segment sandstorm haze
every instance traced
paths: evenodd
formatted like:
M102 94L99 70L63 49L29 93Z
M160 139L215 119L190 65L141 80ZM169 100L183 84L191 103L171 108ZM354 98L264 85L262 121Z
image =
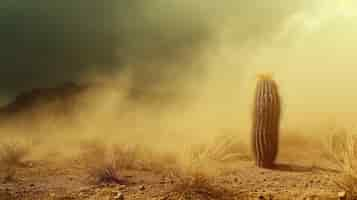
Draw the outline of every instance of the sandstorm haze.
M91 106L79 110L78 125L63 128L73 137L80 132L85 138L118 135L128 140L140 139L143 135L156 138L145 141L149 143L161 138L169 145L169 138L175 138L181 135L193 142L201 142L224 131L236 133L247 139L249 135L251 107L257 73L272 73L279 83L283 100L283 128L313 135L321 124L329 123L332 117L341 126L353 127L353 120L356 109L355 76L357 69L353 54L357 46L355 35L357 2L349 1L285 1L281 0L263 1L219 1L160 0L146 1L142 0L120 1L64 1L53 3L45 1L33 1L23 2L5 1L0 3L1 12L0 19L2 24L0 36L2 58L0 62L0 88L4 101L11 99L20 92L36 87L51 87L69 81L82 83L105 82L109 89L84 95L88 99L93 100ZM139 101L128 101L122 96L133 92L154 98L155 103L147 103L145 98Z

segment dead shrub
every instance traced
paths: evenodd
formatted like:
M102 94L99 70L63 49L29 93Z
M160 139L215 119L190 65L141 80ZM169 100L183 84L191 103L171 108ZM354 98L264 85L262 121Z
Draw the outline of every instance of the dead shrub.
M343 191L346 192L346 200L353 200L357 199L357 178L352 176L349 174L345 174L341 176L340 179L334 181L339 188Z
M26 165L25 158L29 155L30 151L30 150L29 146L24 144L19 141L13 141L15 142L10 142L1 144L0 147L0 165L4 173L4 177L3 178L4 182L14 181L15 179L16 172L19 167L25 167Z
M116 166L117 166L122 169L139 169L140 167L140 159L144 153L146 151L138 145L114 145L111 150L113 155L115 158L114 163L115 161Z
M331 161L337 165L342 171L350 171L353 163L352 160L354 159L353 144L354 146L353 136L347 133L348 132L344 129L340 129L334 131L330 133L327 142L327 152L326 157Z
M136 145L123 145L115 144L117 145L108 146L102 143L98 142L88 142L86 143L82 143L81 148L82 152L80 158L88 172L90 178L96 182L123 182L124 180L117 174L121 171L128 170L145 170L157 172L163 172L165 164L163 162L168 162L172 158L163 154L157 154L149 149L142 146Z
M211 160L222 162L230 162L240 160L251 160L251 156L248 149L248 145L246 144L237 137L231 134L224 134L217 136L210 144L197 145L193 148L193 152L194 156L199 157L203 156Z
M349 134L346 130L342 129L329 134L331 135L328 137L327 148L327 154L329 159L338 166L338 167L343 174L339 180L335 180L336 185L347 192L348 199L353 199L357 198L357 135Z
M197 173L182 175L176 177L177 182L176 184L171 192L176 195L177 199L234 199L234 194L230 192L226 189L217 185L214 185L214 180L206 176L204 173Z
M202 154L203 155L198 156L193 152L187 148L183 151L178 164L175 168L171 168L169 176L174 180L175 184L173 188L170 192L169 197L173 199L180 199L184 200L193 199L214 199L221 200L230 199L235 199L235 193L232 191L217 184L216 177L217 173L212 169L208 168L209 164L208 163L210 160Z
M5 143L0 145L0 162L5 165L8 166L17 166L17 167L26 165L25 164L25 160L27 156L28 156L30 151L28 146L20 143L14 142L10 142L12 143Z
M126 182L119 174L119 170L115 164L114 162L103 162L89 168L88 169L89 179L96 183L113 183L122 184Z
M115 162L117 166L121 169L136 170L142 170L156 172L162 172L167 170L168 165L176 164L176 159L174 153L164 152L157 152L147 147L139 145L114 145L112 148L113 155L115 156Z
M108 148L104 144L97 142L90 142L88 143L82 143L81 148L82 152L80 160L84 163L85 170L88 176L88 181L96 183L123 183L124 179L120 177L119 172L120 170L116 163L115 157L109 153Z
M5 166L4 170L3 173L4 171L3 182L5 183L15 181L16 179L15 174L16 176L16 167Z

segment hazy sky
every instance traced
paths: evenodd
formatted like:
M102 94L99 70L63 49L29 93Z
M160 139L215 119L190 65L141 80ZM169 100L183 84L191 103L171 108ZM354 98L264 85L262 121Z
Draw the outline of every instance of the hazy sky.
M167 89L169 94L175 97L182 89L190 88L193 92L181 96L190 103L185 104L180 102L163 108L166 115L158 120L156 106L147 114L140 116L141 107L136 104L130 107L139 113L129 120L135 123L138 116L145 126L140 126L147 136L145 128L158 126L164 129L191 130L205 138L208 132L217 129L243 129L242 135L248 136L251 123L251 112L257 73L272 73L279 86L283 105L282 128L309 134L319 134L315 128L325 128L334 118L339 126L356 127L357 109L357 60L355 54L357 50L357 2L353 0L219 0L61 0L56 1L42 0L0 0L0 104L22 91L37 87L53 86L67 81L98 80L96 76L114 78L123 74L128 75L134 89L151 92L151 88ZM112 101L118 104L116 98L101 101L99 107L105 104L105 115L107 110L115 110L108 101ZM160 97L159 106L163 105Z
M234 26L233 42L239 42L269 32L296 8L297 4L285 3L281 0L276 0L266 3L259 1L224 1L219 3L215 1L201 1L193 2L186 0L181 1L173 0L154 0L149 2L144 0L110 0L106 1L84 0L67 0L52 2L41 0L15 1L4 0L0 2L0 56L0 92L5 95L12 95L21 90L25 90L34 87L43 87L57 84L69 80L78 80L86 71L105 72L111 72L134 62L138 65L145 63L153 64L158 60L162 63L179 61L181 56L191 56L195 49L217 33L221 31L219 26L231 20L235 21ZM135 71L142 71L141 67Z
M238 79L245 88L256 72L273 72L280 84L291 104L303 104L308 98L311 105L322 103L328 105L336 104L336 98L345 98L345 104L354 105L356 85L357 62L354 55L357 49L356 28L357 18L356 14L357 4L353 0L339 1L317 0L311 1L303 0L297 1L275 0L267 1L249 0L225 0L221 1L209 0L192 1L188 0L109 0L105 1L85 0L68 0L56 1L34 0L22 1L2 0L0 4L0 96L9 97L29 88L51 86L69 80L79 80L87 74L96 74L116 72L126 68L132 68L134 81L137 87L146 87L151 84L168 84L170 80L188 76L194 71L208 77L209 83L223 93L222 87L238 84ZM199 59L200 65L193 64Z

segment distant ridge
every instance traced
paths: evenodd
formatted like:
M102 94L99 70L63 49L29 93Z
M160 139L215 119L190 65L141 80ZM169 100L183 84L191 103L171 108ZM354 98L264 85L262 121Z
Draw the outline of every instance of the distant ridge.
M90 88L89 85L82 85L72 82L68 82L63 84L56 87L46 88L35 88L29 91L20 94L11 102L1 107L0 108L0 114L4 115L5 114L13 114L22 113L39 107L42 105L48 104L56 101L64 104L70 102L75 99L76 96Z

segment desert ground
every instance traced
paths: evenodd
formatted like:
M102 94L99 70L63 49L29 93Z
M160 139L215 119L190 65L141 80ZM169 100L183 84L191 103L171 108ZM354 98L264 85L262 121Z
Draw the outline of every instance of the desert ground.
M71 106L64 108L64 102L68 102L73 91L67 92L50 90L53 92L43 91L32 95L26 94L2 110L2 130L0 178L0 200L22 200L77 199L81 200L90 199L116 200L125 199L161 200L198 199L306 199L353 199L355 194L354 162L355 154L351 153L343 137L344 133L338 132L337 137L330 140L326 137L309 137L282 129L280 133L279 152L275 166L271 169L264 169L256 167L251 151L250 140L238 138L240 132L232 130L228 133L220 133L209 142L190 144L178 136L171 135L165 140L159 141L155 137L140 139L141 135L133 140L124 137L113 139L110 132L93 136L80 138L78 134L86 129L63 129L63 124L71 125L67 120L73 114ZM59 126L53 126L53 118L43 114L45 110L51 110L57 117L55 122L61 124L62 130L55 134L50 134L50 130L59 130ZM44 107L43 99L52 103L54 94L67 97L53 105ZM106 118L104 125L98 120L89 121L107 132L103 127L110 124ZM166 143L171 140L167 146L172 148L152 148L154 143ZM155 128L151 127L150 132L154 133ZM46 97L37 97L40 93ZM123 124L115 124L117 128ZM61 121L59 116L65 119ZM138 141L131 143L126 141Z
M115 165L105 165L101 163L101 150L96 147L90 147L89 152L81 154L83 156L64 158L55 154L51 155L45 160L27 160L17 167L10 178L8 174L10 169L2 169L1 174L0 194L2 199L133 199L155 199L159 200L170 199L345 199L338 196L347 191L337 183L345 176L315 147L302 142L298 147L287 147L289 151L280 155L275 169L258 169L249 156L233 156L231 160L221 161L214 160L202 161L196 166L181 165L182 169L177 168L179 164L175 163L175 157L166 156L156 157L134 157L132 151L118 155L126 158L119 158L117 167L110 168ZM205 172L207 165L216 172Z

